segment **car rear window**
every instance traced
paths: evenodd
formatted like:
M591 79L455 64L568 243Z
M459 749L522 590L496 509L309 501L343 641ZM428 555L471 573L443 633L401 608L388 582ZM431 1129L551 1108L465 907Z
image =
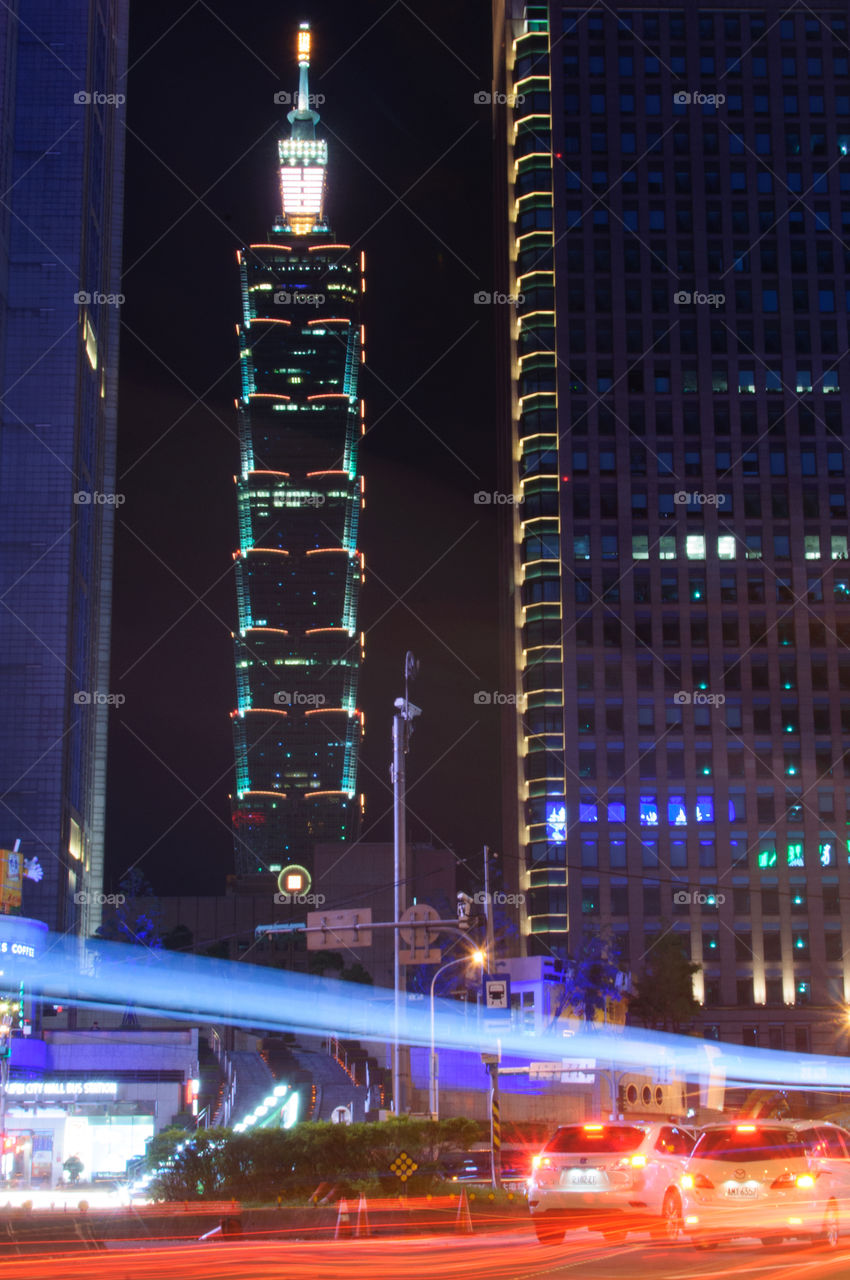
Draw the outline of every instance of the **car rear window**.
M559 1128L543 1149L547 1152L557 1153L574 1152L584 1154L594 1152L613 1153L634 1151L641 1143L645 1136L645 1131L639 1127L622 1125L605 1125L600 1127L566 1126Z
M805 1158L806 1149L798 1134L792 1130L760 1128L742 1130L736 1127L708 1130L700 1136L692 1153L694 1159L709 1159L730 1161Z

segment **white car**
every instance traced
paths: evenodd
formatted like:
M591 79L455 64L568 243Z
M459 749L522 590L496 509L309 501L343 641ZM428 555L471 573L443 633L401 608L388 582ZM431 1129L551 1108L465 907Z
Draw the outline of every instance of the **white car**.
M679 1192L671 1191L665 1209L669 1239L683 1233L698 1247L712 1247L721 1239L757 1237L767 1244L786 1238L818 1239L835 1248L844 1221L850 1223L850 1146L850 1136L834 1125L811 1121L745 1120L708 1126L702 1131L681 1178Z
M677 1123L639 1120L566 1125L559 1128L534 1160L528 1184L528 1202L538 1241L552 1246L562 1242L566 1231L584 1227L601 1232L608 1242L621 1242L629 1230L649 1229L656 1235L667 1234L666 1198L671 1189L676 1190L695 1139L693 1131Z

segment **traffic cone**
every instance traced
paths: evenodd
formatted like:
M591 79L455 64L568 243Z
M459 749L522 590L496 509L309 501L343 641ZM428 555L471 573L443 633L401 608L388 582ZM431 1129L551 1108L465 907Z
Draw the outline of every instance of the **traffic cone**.
M468 1199L466 1190L464 1187L460 1194L458 1208L455 1225L455 1232L461 1234L473 1234L473 1227Z
M339 1203L338 1216L334 1238L337 1240L351 1238L353 1233L351 1218L348 1201L345 1199L340 1199Z
M365 1195L361 1193L359 1198L357 1212L356 1223L354 1234L355 1238L365 1238L371 1236L371 1230L368 1215L368 1207Z

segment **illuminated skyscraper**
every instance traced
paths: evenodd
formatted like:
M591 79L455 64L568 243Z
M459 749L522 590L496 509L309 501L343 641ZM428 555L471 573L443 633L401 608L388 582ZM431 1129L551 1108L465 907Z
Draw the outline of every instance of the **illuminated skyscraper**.
M847 4L825 0L795 9L779 1L698 4L656 0L592 7L496 0L496 86L504 225L501 287L519 300L504 312L504 350L511 357L504 434L510 441L513 491L510 596L514 671L522 712L512 724L509 844L521 858L528 949L574 955L589 930L607 928L637 973L660 930L672 928L699 969L694 985L704 1034L786 1049L833 1048L837 1013L850 998L850 866L847 841L850 816L850 585L847 518L847 442L850 429L847 316L850 279L850 72Z
M103 881L107 725L112 709L109 672L112 569L116 495L116 426L123 210L124 104L129 6L127 0L24 0L0 7L0 191L0 537L0 847L20 839L24 858L38 857L44 880L24 886L24 910L59 931L93 932L100 922Z
M356 622L363 563L356 544L363 485L358 470L358 444L363 429L357 382L364 348L359 316L363 261L352 257L350 247L335 241L325 217L328 142L316 137L317 114L308 87L310 32L305 24L298 31L299 86L295 108L288 114L291 136L278 142L282 211L265 243L249 245L239 253L243 314L239 327L242 391L238 404L242 470L236 479L240 546L235 554L238 609L236 648L237 708L233 714L237 786L233 801L237 872L247 875L299 864L309 871L314 841L352 840L360 817L355 778L363 722L356 701L362 645Z

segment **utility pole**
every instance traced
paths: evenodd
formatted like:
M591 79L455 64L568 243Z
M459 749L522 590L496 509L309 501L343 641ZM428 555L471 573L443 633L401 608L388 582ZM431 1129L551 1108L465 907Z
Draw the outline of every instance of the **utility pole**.
M485 944L487 957L488 966L495 966L495 943L493 902L490 887L490 876L489 872L490 854L489 846L485 845L483 849L484 863L484 881L486 921L486 940Z
M404 666L405 697L395 700L396 714L393 719L393 759L391 771L394 799L394 924L398 927L406 907L407 852L406 829L406 756L408 752L413 718L421 713L421 709L410 703L408 696L409 681L417 676L418 664L411 651L406 652ZM396 927L394 934L394 1024L392 1070L393 1108L396 1115L403 1114L405 1100L402 1096L401 1047L400 1041L403 969L400 959L400 929Z

